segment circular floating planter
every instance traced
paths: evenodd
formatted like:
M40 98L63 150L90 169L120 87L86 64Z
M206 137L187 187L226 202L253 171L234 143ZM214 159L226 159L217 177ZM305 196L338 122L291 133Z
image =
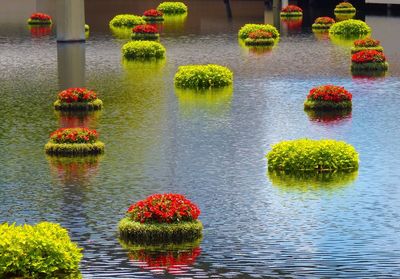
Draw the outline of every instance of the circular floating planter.
M142 243L167 242L178 242L193 241L202 237L202 224L198 219L200 212L199 208L189 200L182 195L178 194L155 194L130 206L127 212L127 216L120 221L119 226L119 230L121 238L126 239L130 241Z
M352 54L356 53L360 51L367 50L375 50L381 52L383 52L383 48L384 47L380 46L380 42L381 41L370 38L364 38L366 39L361 39L354 41L354 46L351 50Z
M162 12L155 9L152 9L145 11L143 15L143 19L147 22L159 22L164 21L163 13Z
M244 40L246 46L272 46L275 44L275 40L271 32L261 31L263 30L259 30L249 33L249 37Z
M146 24L146 21L140 16L133 15L129 14L121 14L123 15L118 15L113 18L110 22L109 25L112 27L133 27L137 25L141 25Z
M183 14L187 13L188 9L186 5L182 2L163 2L158 5L157 10L163 13L164 14L170 15L177 14Z
M174 82L176 87L182 88L201 89L214 88L218 88L230 85L233 83L233 73L227 68L223 66L212 64L206 65L192 65L180 66L174 78Z
M356 9L351 3L347 2L341 2L335 7L334 11L335 15L338 14L354 14L356 13Z
M333 35L345 36L357 36L366 35L370 33L371 33L371 28L364 22L360 20L359 20L350 19L346 20L334 23L329 30L329 33Z
M374 72L384 72L388 70L388 64L385 56L382 52L375 50L363 50L353 54L351 59L352 61L351 70L353 73Z
M7 223L0 224L0 232L2 243L1 247L0 260L2 266L0 273L0 278L62 278L69 275L78 275L70 278L79 278L79 263L83 256L80 248L71 240L66 229L63 228L58 224L43 222L33 226L26 224L19 226L14 224L10 225Z
M45 150L47 154L52 155L76 156L83 155L87 155L100 154L104 152L104 143L98 141L98 134L96 130L92 130L87 128L61 128L51 133L49 142L45 146Z
M52 24L52 20L51 16L48 15L43 13L33 13L28 20L28 24L31 25L50 25Z
M282 17L302 17L303 15L303 10L299 7L295 5L288 5L281 10L280 15Z
M144 59L159 58L163 58L165 55L166 50L165 49L163 45L157 42L149 41L133 41L125 44L122 48L122 53L124 58L129 59Z
M279 39L279 33L277 29L273 26L268 24L246 24L239 30L238 35L238 37L243 40L247 39L248 38L250 33L257 31L261 31L268 32L272 34L272 38L276 40Z
M89 90L85 88L70 88L63 91L58 94L58 100L54 104L55 109L58 110L68 111L75 110L98 110L102 108L103 104L101 100L97 98L97 94L93 91Z
M155 41L157 41L159 40L159 36L158 31L156 27L152 25L147 24L145 25L139 25L133 28L132 31L132 40Z
M329 30L331 26L335 23L335 20L333 18L329 17L318 17L312 25L312 30L315 31L320 31L324 32Z
M353 171L358 169L359 162L358 155L354 147L342 141L330 140L321 140L300 139L296 140L284 141L272 146L272 150L267 154L268 164L268 169L277 171L294 172L315 171L319 172L332 171Z
M332 85L323 85L311 89L304 104L304 108L307 110L351 110L352 106L352 94L343 87Z

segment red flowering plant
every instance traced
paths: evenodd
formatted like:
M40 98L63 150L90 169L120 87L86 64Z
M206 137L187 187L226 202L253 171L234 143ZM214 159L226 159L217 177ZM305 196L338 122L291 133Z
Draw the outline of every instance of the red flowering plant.
M354 42L354 46L351 50L352 54L356 53L362 50L375 50L381 52L383 52L383 48L384 47L380 46L380 41L378 40L373 39L369 37L368 38L356 40Z
M275 42L275 40L272 33L267 31L261 30L255 30L257 31L250 32L248 36L249 37L245 39L245 45L256 46L272 46Z
M304 104L305 109L351 109L352 103L352 94L345 89L344 87L332 85L325 85L319 86L311 89Z
M281 17L298 17L302 16L303 10L299 7L295 5L289 5L285 7L281 10L280 16L281 14Z
M89 90L85 88L69 88L64 90L58 94L58 98L54 105L57 110L76 110L74 109L92 110L101 109L102 105L102 101L97 98L97 94L93 91Z
M312 29L315 30L328 30L335 22L335 20L333 18L324 16L326 17L320 17L316 18L313 25L312 24Z
M96 142L98 138L98 134L96 130L92 130L87 128L61 128L51 133L50 138L51 141L55 143L92 143Z
M352 72L378 71L383 72L388 69L388 64L385 56L382 52L375 50L370 50L362 50L353 54L351 59L352 63L351 68Z
M148 24L144 24L146 25L139 25L133 28L132 31L133 32L132 37L133 40L148 40L152 41L160 39L159 38L158 30L156 26Z
M50 24L52 23L52 19L51 16L48 15L43 13L33 13L28 20L28 24L46 24Z
M146 21L152 22L157 21L162 21L164 20L162 12L155 9L151 9L146 11L145 11L143 15L143 19Z

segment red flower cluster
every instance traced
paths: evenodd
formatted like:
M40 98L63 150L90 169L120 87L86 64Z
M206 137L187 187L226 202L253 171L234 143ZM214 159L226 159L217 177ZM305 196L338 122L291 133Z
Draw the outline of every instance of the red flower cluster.
M365 38L367 39L361 39L354 41L354 46L359 47L367 47L365 48L372 47L376 47L380 45L380 42L381 41L370 38Z
M50 138L54 143L92 143L96 142L98 138L98 134L96 130L92 130L87 128L61 128L51 133Z
M283 12L287 13L296 12L303 12L303 10L299 7L295 5L289 5L285 7L280 11Z
M151 10L147 10L144 12L144 16L149 17L159 17L163 16L163 13L162 12L155 9L149 9Z
M336 7L337 8L352 8L353 6L351 3L347 2L343 2L339 3Z
M32 20L47 21L48 21L52 19L51 16L48 15L43 13L35 13L30 16L31 21Z
M138 25L136 26L131 30L135 33L148 34L157 34L158 32L157 28L155 26L148 24L144 25Z
M343 87L332 85L324 85L322 86L316 87L310 90L309 95L308 93L307 99L310 99L316 101L330 101L338 103L344 101L351 101L352 99L352 94L349 92Z
M386 59L385 55L381 52L374 50L363 50L352 55L352 62L357 63L382 63L386 61Z
M179 194L154 194L139 202L130 206L127 212L130 217L135 221L143 223L147 222L166 223L185 221L192 221L197 219L200 214L199 208L184 196Z
M265 31L261 30L257 30L257 31L250 32L248 37L251 39L268 39L273 38L273 34L270 32Z
M93 91L91 91L85 88L70 88L63 91L58 94L58 99L62 102L68 103L79 102L89 102L94 100L97 99L97 94Z
M335 20L333 18L329 17L318 17L317 19L316 17L315 23L318 24L323 24L327 25L330 24L334 24L335 22Z

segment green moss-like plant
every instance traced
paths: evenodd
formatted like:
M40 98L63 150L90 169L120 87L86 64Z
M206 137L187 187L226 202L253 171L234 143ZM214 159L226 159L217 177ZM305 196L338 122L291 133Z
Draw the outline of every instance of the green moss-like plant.
M50 155L72 156L100 154L104 153L105 146L103 142L98 141L94 143L58 143L48 142L45 146L45 152Z
M273 145L272 150L267 154L268 164L268 169L271 170L291 172L315 171L319 172L330 171L350 171L358 169L359 161L358 154L354 147L342 141L330 140L331 139L323 140L300 139L296 140L284 141L277 144Z
M143 16L139 16L128 14L121 14L123 15L118 15L113 18L110 22L109 25L113 27L133 27L137 25L146 24L146 21L141 17Z
M132 33L132 40L139 41L158 41L160 36L158 35L160 34L152 34L136 33Z
M273 39L254 39L248 38L246 39L245 40L245 45L250 46L273 46L275 44L275 40Z
M182 2L163 2L158 5L157 10L163 12L161 13L169 15L174 14L182 14L187 13L188 9L186 5Z
M159 58L163 58L165 55L166 50L164 46L161 44L157 42L151 41L133 41L125 44L122 48L122 54L124 58L129 59L142 59Z
M34 226L28 225L18 226L14 224L10 225L6 223L0 225L0 278L11 278L16 277L21 278L60 278L65 275L79 272L79 263L82 257L81 249L74 243L71 240L66 229L62 228L59 224L55 224L46 222L42 222Z
M386 62L381 62L377 63L378 62L374 63L352 63L351 68L352 73L362 73L370 71L378 71L383 72L388 70L389 66L390 65Z
M268 24L246 24L239 30L238 35L239 38L244 40L249 37L249 34L256 31L262 31L269 32L272 34L272 38L277 39L279 38L279 33L277 29L273 26Z
M337 22L331 26L330 30L329 28L329 33L333 35L348 36L355 36L366 35L370 33L371 33L371 28L364 22L360 20L349 19L343 21Z
M361 51L368 50L375 50L381 52L385 51L383 50L385 49L381 46L377 46L375 47L352 47L351 49L351 53L353 54Z
M335 7L334 12L336 14L351 14L356 13L356 9L351 3L347 2L344 2L340 3Z
M206 65L192 65L180 66L174 78L174 82L177 87L182 88L202 89L209 88L218 88L230 85L233 83L233 73L227 68L219 65L211 64Z
M52 24L52 20L40 20L32 19L28 19L28 24L31 25L50 25Z
M102 108L103 106L103 102L99 99L97 99L91 102L82 102L66 103L59 101L61 100L56 100L54 103L54 108L57 110L67 111L80 110L98 110Z

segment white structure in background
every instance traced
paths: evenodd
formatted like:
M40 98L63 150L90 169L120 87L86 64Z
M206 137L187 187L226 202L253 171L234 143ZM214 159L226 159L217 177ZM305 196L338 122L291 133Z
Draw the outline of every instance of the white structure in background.
M85 41L85 17L84 0L56 0L56 7L57 15L56 19L57 27L57 42L72 42Z

